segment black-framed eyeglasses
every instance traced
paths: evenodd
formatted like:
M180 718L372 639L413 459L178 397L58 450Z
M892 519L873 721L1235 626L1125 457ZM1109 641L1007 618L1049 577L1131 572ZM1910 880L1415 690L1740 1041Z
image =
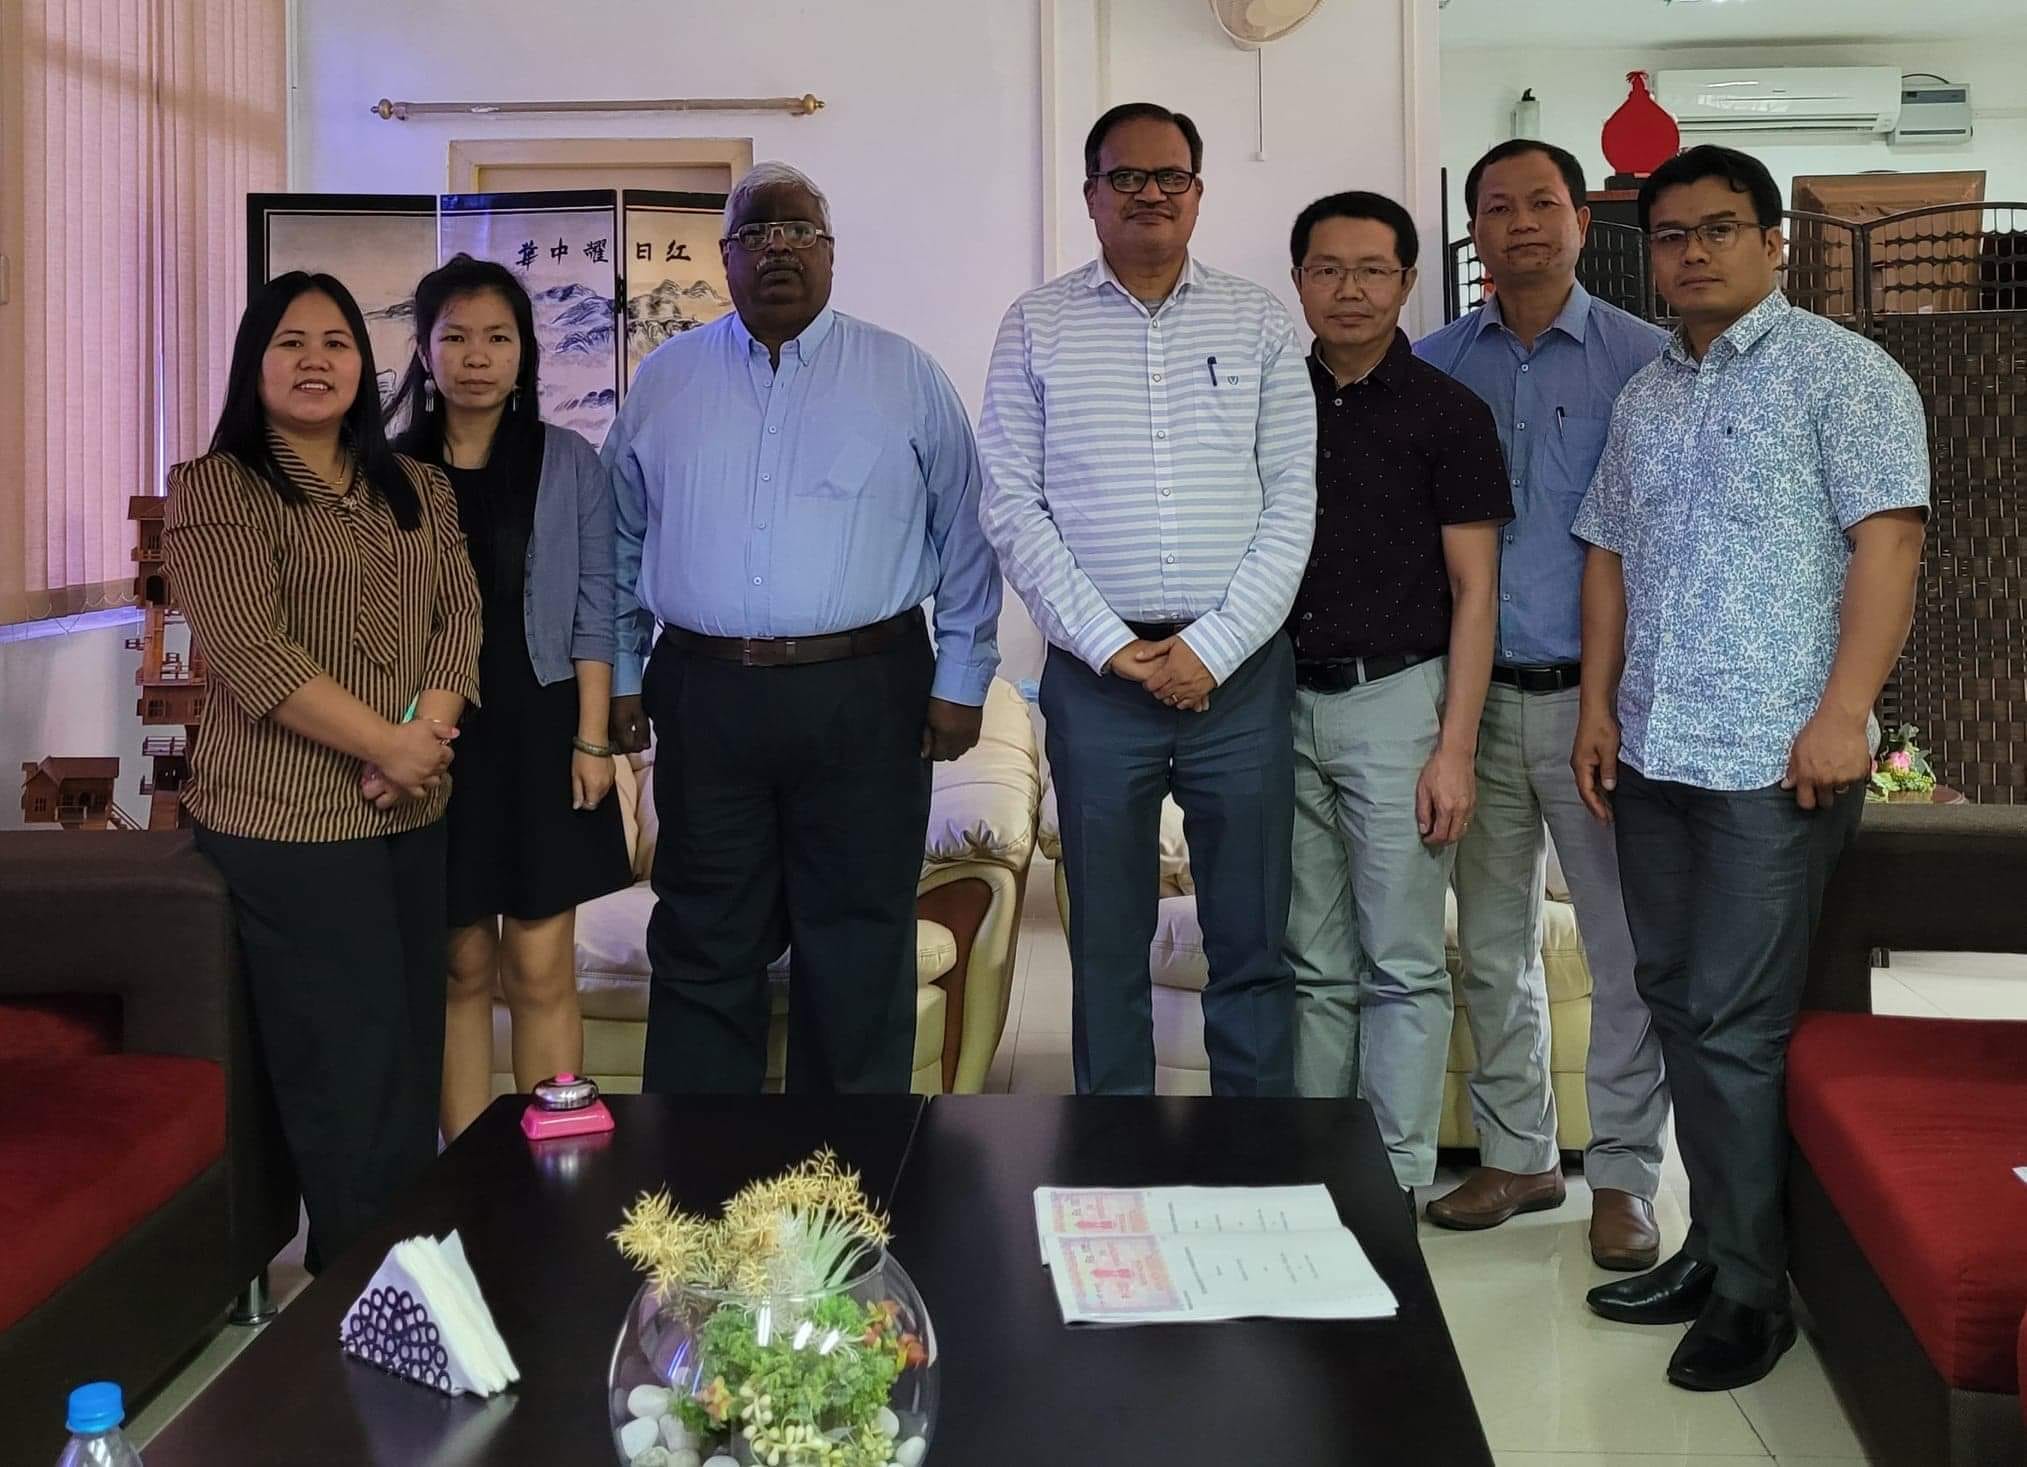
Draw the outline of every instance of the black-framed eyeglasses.
M1732 220L1712 220L1688 228L1668 227L1649 230L1650 245L1659 254L1678 254L1685 251L1691 238L1697 238L1712 254L1723 253L1735 246L1743 229L1757 229L1763 231L1772 227L1758 224Z
M1095 172L1087 176L1093 179L1104 178L1118 194L1132 196L1142 192L1151 177L1162 194L1173 197L1187 192L1200 175L1191 170L1173 168L1154 170L1121 168L1103 172Z
M747 252L758 252L770 247L777 233L789 247L798 251L810 249L819 240L833 237L814 222L801 220L746 224L736 229L723 238L723 243L736 243Z
M1406 267L1385 267L1366 265L1348 267L1332 263L1298 267L1299 272L1307 282L1319 288L1334 291L1348 278L1361 288L1371 290L1406 274Z

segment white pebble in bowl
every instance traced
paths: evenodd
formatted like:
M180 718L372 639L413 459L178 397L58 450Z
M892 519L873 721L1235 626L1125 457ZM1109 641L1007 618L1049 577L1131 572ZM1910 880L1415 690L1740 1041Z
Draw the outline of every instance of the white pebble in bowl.
M714 1456L703 1463L701 1467L739 1467L736 1459L728 1455L720 1454Z
M619 1434L622 1452L629 1462L635 1462L652 1447L659 1448L659 1423L652 1419L635 1418L622 1427Z
M898 1446L894 1453L894 1458L899 1467L919 1467L926 1454L927 1444L924 1438L918 1436L909 1438Z
M880 1434L891 1440L900 1437L900 1421L891 1409L883 1406L877 1414L875 1424Z
M644 1384L632 1388L627 1398L627 1409L631 1416L640 1419L657 1419L667 1415L670 1409L671 1392L667 1388L650 1384Z
M668 1467L701 1467L701 1457L696 1451L688 1449L674 1449L669 1452Z
M701 1462L701 1444L694 1434L689 1431L678 1415L671 1413L660 1421L661 1442L673 1453L689 1451L698 1453ZM697 1467L696 1463L689 1467Z

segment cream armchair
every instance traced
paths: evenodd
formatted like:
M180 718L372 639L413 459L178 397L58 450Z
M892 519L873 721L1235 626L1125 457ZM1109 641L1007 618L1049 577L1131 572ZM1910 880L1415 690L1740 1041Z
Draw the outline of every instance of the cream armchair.
M1180 810L1171 799L1163 804L1160 840L1160 895L1156 930L1150 953L1157 1090L1164 1093L1205 1094L1209 1091L1208 1057L1204 1046L1201 996L1208 974ZM1558 1144L1565 1151L1581 1151L1591 1137L1583 1074L1589 1044L1591 976L1559 867L1550 856L1543 928L1543 954L1551 1022L1551 1078L1559 1113ZM1466 1017L1460 1002L1451 1036L1439 1146L1474 1149L1478 1144L1470 1110L1468 1082L1476 1061ZM1043 855L1058 862L1055 887L1058 911L1067 932L1070 916L1067 886L1060 864L1061 844L1053 783L1043 797L1039 843ZM1459 969L1454 892L1446 903L1447 963L1454 978Z
M935 766L931 811L917 901L916 1035L911 1086L917 1093L975 1093L984 1087L1007 1016L1027 872L1034 852L1040 781L1036 740L1026 706L1010 685L996 679L988 694L980 743L960 760ZM581 907L577 914L576 973L585 1031L585 1072L606 1089L624 1093L640 1089L649 985L646 928L655 901L649 884L658 833L653 801L654 751L618 760L616 782L636 883ZM780 1085L786 1048L787 954L769 970L773 983L768 1075L770 1088ZM495 998L493 1086L501 1094L513 1089L507 1007Z

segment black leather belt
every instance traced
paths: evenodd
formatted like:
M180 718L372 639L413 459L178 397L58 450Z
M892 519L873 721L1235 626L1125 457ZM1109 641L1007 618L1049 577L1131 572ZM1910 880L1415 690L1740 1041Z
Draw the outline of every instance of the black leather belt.
M1154 642L1160 642L1176 636L1188 628L1192 623L1187 622L1167 623L1154 623L1126 621L1125 625L1138 639Z
M697 634L675 626L665 627L662 637L677 648L706 658L751 667L778 667L822 663L869 655L886 649L910 634L926 636L926 621L919 606L872 625L848 631L802 637L744 639Z
M1329 693L1342 692L1360 685L1374 682L1444 656L1443 651L1383 655L1363 658L1322 661L1296 661L1295 678L1297 686L1306 690Z
M1492 681L1528 693L1551 693L1579 687L1581 676L1581 663L1561 663L1557 664L1513 667L1494 665L1491 675Z

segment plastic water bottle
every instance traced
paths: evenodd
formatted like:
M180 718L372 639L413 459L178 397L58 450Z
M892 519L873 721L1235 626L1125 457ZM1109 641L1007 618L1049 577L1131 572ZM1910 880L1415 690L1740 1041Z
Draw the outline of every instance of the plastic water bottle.
M142 1467L142 1458L120 1430L125 1415L122 1389L116 1382L98 1382L78 1387L69 1394L67 1426L72 1435L56 1467Z

